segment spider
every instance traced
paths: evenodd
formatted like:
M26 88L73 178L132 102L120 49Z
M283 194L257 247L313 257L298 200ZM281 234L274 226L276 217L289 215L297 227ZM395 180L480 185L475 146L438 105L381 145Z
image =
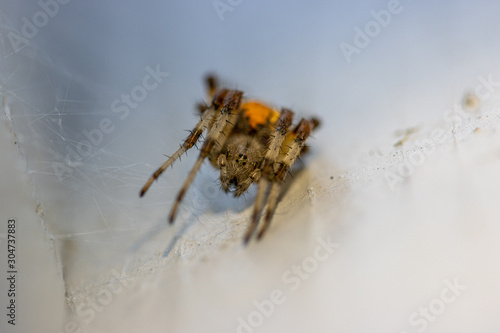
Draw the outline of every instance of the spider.
M205 78L210 104L202 104L198 106L201 118L180 147L146 182L140 193L141 198L154 181L177 159L196 144L203 132L208 132L201 148L199 156L184 182L171 209L168 222L173 224L179 206L205 159L208 158L212 165L220 171L220 185L225 192L233 192L236 198L245 193L251 184L257 183L258 187L252 217L244 237L244 241L246 245L256 231L259 223L259 217L266 201L267 207L263 223L256 237L260 240L268 228L276 208L281 186L294 161L303 153L307 151L306 140L310 134L321 122L316 118L303 119L295 126L291 127L294 114L290 109L283 108L279 111L259 101L244 99L242 90L220 89L215 76L211 75Z

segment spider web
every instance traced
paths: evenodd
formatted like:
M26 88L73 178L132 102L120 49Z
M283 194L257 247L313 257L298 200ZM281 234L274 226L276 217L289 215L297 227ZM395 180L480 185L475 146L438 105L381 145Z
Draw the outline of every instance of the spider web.
M222 234L232 234L231 228L227 229L227 218L247 208L253 194L237 200L220 193L218 174L207 165L203 167L187 196L174 226L169 226L166 217L175 195L197 152L193 149L186 161L180 161L184 166L168 170L168 175L156 182L145 198L139 199L138 193L144 183L165 157L157 152L173 152L184 133L176 128L174 139L165 144L160 131L149 131L148 126L159 121L146 111L161 107L154 97L162 94L151 90L150 96L126 113L115 112L114 102L143 84L145 76L156 70L155 66L148 66L142 75L133 79L122 90L104 86L56 66L31 42L16 50L9 36L21 33L8 26L2 26L1 46L2 58L1 92L4 100L4 113L13 130L33 188L33 197L37 204L40 220L54 246L56 256L62 271L68 302L74 303L90 290L95 292L118 272L122 276L154 267L163 266L193 255L193 249L206 241L194 241L195 247L177 243L192 228L202 228L201 237L220 238ZM215 221L210 214L227 217ZM155 148L147 153L143 146ZM208 211L213 213L201 216ZM158 81L159 90L163 89Z
M180 91L178 105L163 96L173 88L168 77L122 120L123 112L113 112L112 102L142 85L148 67L175 71L149 59L134 72L128 61L138 61L140 53L120 61L120 49L109 45L103 57L96 56L99 45L84 53L73 43L74 50L57 50L70 53L75 62L69 65L48 51L54 44L43 45L45 33L57 40L55 20L69 20L64 14L56 17L26 45L14 48L9 33L23 34L9 19L16 15L0 13L0 93L2 97L1 121L9 124L30 181L33 200L32 208L40 218L26 223L44 225L44 237L51 241L65 283L66 299L74 310L113 290L118 279L125 285L141 274L137 284L112 302L104 297L107 308L93 319L76 314L74 320L83 325L83 331L237 331L239 317L248 320L269 298L275 287L285 291L287 299L257 331L301 331L320 326L326 331L362 331L385 322L384 331L415 331L405 323L410 313L439 299L442 279L456 276L470 287L433 325L450 324L456 331L469 326L499 327L497 322L484 316L474 298L486 307L499 304L490 296L498 293L496 256L498 234L498 197L499 91L454 127L441 119L447 107L461 99L464 87L476 87L478 75L492 75L497 83L498 72L487 64L464 81L454 84L450 73L462 73L464 64L444 51L437 59L421 53L398 53L401 39L391 39L391 32L404 32L402 22L421 22L421 16L397 19L350 67L335 63L335 81L317 79L329 76L328 61L318 61L318 73L310 63L298 62L293 54L340 54L333 35L334 13L340 13L348 22L343 38L351 38L353 25L365 24L340 10L324 11L323 25L310 45L330 45L325 48L312 48L296 33L279 33L280 43L272 39L262 59L250 52L248 59L263 71L256 71L254 86L266 87L261 74L273 69L272 76L297 85L279 84L281 89L303 95L312 90L311 102L331 94L333 103L310 106L310 110L326 110L321 116L325 125L314 148L324 149L320 159L305 163L308 169L293 181L296 191L290 190L278 209L273 237L243 249L241 245L253 193L238 201L220 192L216 173L206 163L187 194L174 226L166 224L167 213L197 153L193 151L151 187L145 198L139 199L138 192L148 177L179 144L196 120L190 112L179 112L200 96L201 87ZM207 7L198 6L200 26L174 11L159 10L161 22L175 22L175 15L190 24L161 29L161 34L180 31L180 27L214 32L217 24L249 45L260 39L268 25L248 25L243 18L253 13L282 21L284 9L294 8L290 1L276 13L260 2L243 2L220 23L214 11L215 25L206 25ZM416 127L424 112L439 120L434 126L420 127L397 138L384 136L382 144L371 138L353 150L344 134L361 135L361 118L381 121L377 126L392 119L399 119L386 128ZM282 278L296 265L303 266L315 254L316 236L337 242L342 245L305 280L300 279L300 289L293 292ZM465 20L455 39L460 60L469 49L473 68L492 50L462 37L468 33L476 40L487 34ZM426 76L421 89L385 89L420 77L384 52L378 57L371 52L389 49L439 73ZM182 56L193 54L188 64L196 63L209 47L193 33L174 37L184 42ZM433 129L445 129L449 139L426 156L424 163L411 159L426 149L419 144L432 137ZM232 50L240 48L226 33L215 46L213 38L202 38L213 49L221 49L229 56L220 58L224 66L238 58ZM290 57L282 57L281 72L274 68L280 45L300 45ZM150 11L141 24L127 21L116 36L128 36L125 29L138 30L152 20ZM121 62L119 74L101 65L107 56ZM291 69L299 63L311 74L310 80L285 80L303 76ZM367 112L349 118L331 110L353 110L357 107ZM121 19L126 0L105 13ZM434 44L449 45L431 37L420 49L435 51ZM399 177L393 191L385 176L387 171ZM401 172L408 161L418 164L411 175ZM241 30L229 20L248 26L248 37L241 38ZM34 276L28 282L52 292ZM305 30L304 25L280 24L276 26ZM295 22L306 11L300 10L288 16ZM200 73L210 65L205 62L191 72ZM370 68L389 69L377 77ZM202 258L219 254L219 258L202 263ZM447 36L442 30L434 30L432 36ZM70 19L82 14L81 7L77 7ZM437 7L423 7L419 10L432 13ZM176 44L166 43L163 56ZM340 136L333 126L347 128ZM439 77L447 77L444 84L435 84ZM105 9L104 5L91 14L98 15ZM458 94L450 94L451 87L458 87ZM176 110L169 114L150 110ZM240 71L235 77L252 77ZM409 4L403 15L412 15ZM283 98L283 106L295 99ZM40 323L51 317L42 314ZM71 7L85 3L73 1ZM447 100L447 93L457 98Z

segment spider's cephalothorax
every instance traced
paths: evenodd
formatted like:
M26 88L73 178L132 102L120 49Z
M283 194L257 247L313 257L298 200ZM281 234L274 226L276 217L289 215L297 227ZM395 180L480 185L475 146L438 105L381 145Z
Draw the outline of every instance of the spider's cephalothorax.
M222 153L217 157L216 165L220 170L220 180L222 188L227 192L233 189L235 197L244 193L252 183L260 177L260 171L259 166L265 151L265 145L254 139L251 136L242 134L233 134L227 141Z
M265 202L267 206L264 222L257 235L259 240L267 229L275 211L281 185L294 161L305 151L305 142L309 135L319 124L319 120L313 118L309 120L303 119L294 127L290 129L293 119L293 112L284 108L279 111L260 102L245 100L242 91L218 88L215 77L211 76L207 78L210 105L200 105L201 118L179 149L152 175L139 193L142 197L153 182L178 158L189 149L194 146L204 131L208 132L200 150L200 154L183 185L171 210L169 221L173 223L179 205L205 159L209 159L212 165L220 170L221 188L227 192L232 191L236 197L243 194L253 182L259 185L251 222L244 238L246 244L258 227L258 219Z

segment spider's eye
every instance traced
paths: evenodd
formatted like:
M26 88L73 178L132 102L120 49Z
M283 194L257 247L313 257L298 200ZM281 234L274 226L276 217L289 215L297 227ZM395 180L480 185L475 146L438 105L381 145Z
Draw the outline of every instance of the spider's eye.
M254 168L257 168L259 164L258 162L253 162L252 165Z
M226 154L226 157L229 158L233 155L228 151Z
M245 166L246 164L246 162L243 162L242 165Z
M243 157L243 154L240 153L239 156L240 158Z

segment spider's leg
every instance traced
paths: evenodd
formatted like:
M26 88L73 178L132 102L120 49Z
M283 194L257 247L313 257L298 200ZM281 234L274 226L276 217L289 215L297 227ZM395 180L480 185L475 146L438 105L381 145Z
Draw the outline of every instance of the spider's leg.
M204 161L205 157L200 154L184 183L183 186L179 192L175 202L174 203L171 209L171 211L169 217L169 223L173 223L174 220L178 209L178 207L182 200L187 190L194 179L196 175Z
M239 108L242 96L242 92L235 90L223 90L215 94L211 108L217 113L219 113L218 118L210 129L206 139L200 151L200 154L184 183L171 210L169 217L169 222L173 223L179 206L187 190L193 181L205 158L209 156L217 156L220 152L227 138L230 134L239 116Z
M269 178L274 171L275 165L282 151L282 147L290 126L293 120L293 111L283 108L276 124L276 131L272 134L268 149L266 152L262 168L264 174Z
M273 178L274 182L271 189L267 204L266 213L263 226L259 232L257 238L260 239L268 228L275 211L278 197L280 192L281 184L295 160L300 156L306 140L310 133L316 125L312 122L304 119L302 119L295 129L287 135L287 139L283 143L282 150L284 154L281 160L281 166L275 173Z
M258 219L264 203L267 189L270 181L272 183L275 170L275 165L281 152L282 146L289 128L293 120L293 112L287 109L283 108L277 121L276 126L276 130L271 137L268 150L267 150L263 160L261 175L258 187L258 191L254 206L254 208L251 222L247 230L244 240L245 245L248 242L256 228L258 223Z
M209 132L205 141L204 148L202 148L202 154L204 149L206 150L206 154L216 158L222 150L224 144L234 128L240 116L240 106L243 93L237 90L221 90L215 94L212 104L212 106L219 114Z
M208 100L212 100L217 90L219 90L219 83L217 77L213 74L208 74L205 79L206 83L205 82L208 96Z
M217 77L213 74L208 74L205 78L205 90L206 88L207 99L209 102L213 100L215 94L219 89L219 85ZM209 108L209 105L205 102L201 102L196 105L197 110L201 115L205 110Z
M247 191L251 184L258 181L260 179L261 171L260 169L256 169L251 173L250 177L239 183L239 185L237 189L234 194L237 197L241 196L241 195Z
M177 151L164 162L162 166L158 169L155 172L148 180L141 190L140 195L142 197L154 181L176 160L181 156L188 150L194 146L203 132L210 124L213 118L216 113L213 108L207 108L204 112L200 120L196 125L184 142Z
M246 233L244 237L244 244L247 244L252 236L257 227L258 223L258 218L261 211L268 186L269 182L265 177L261 177L258 186L258 190L254 205L254 209L251 222L247 229Z
M281 187L281 183L276 182L272 184L271 188L267 202L267 208L265 217L264 222L262 226L257 235L257 238L259 241L269 226L275 211L277 202L280 192Z

